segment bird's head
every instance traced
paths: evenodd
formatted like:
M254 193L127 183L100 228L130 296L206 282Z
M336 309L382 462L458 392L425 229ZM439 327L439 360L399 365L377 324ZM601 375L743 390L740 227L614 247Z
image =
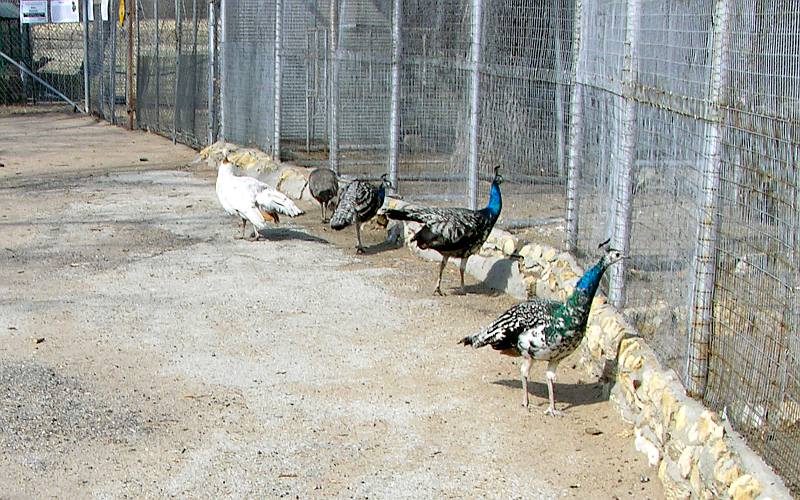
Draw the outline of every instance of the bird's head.
M597 247L605 250L605 255L601 258L602 267L606 268L628 257L620 251L610 247L609 244L611 239L609 238Z
M494 167L494 174L493 183L499 186L499 185L503 183L504 180L502 176L499 172L500 168L501 168L499 164Z
M389 175L384 173L381 176L382 185L390 189L394 189L395 187L391 181L389 180L388 176Z

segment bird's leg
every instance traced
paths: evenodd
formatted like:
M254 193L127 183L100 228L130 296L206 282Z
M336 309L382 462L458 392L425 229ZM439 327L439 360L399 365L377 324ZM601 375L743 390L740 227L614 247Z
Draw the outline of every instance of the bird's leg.
M532 363L532 359L528 357L525 357L522 362L520 366L521 383L523 392L523 401L522 406L528 409L529 403L529 399L528 390L527 386L529 373Z
M245 239L245 233L247 221L246 219L242 218L242 235L240 239Z
M444 296L444 294L441 290L441 284L443 271L448 261L449 256L442 256L442 259L440 263L439 272L436 289L434 291L434 295L439 294L437 295Z
M356 250L358 254L362 254L364 253L364 249L361 241L360 232L360 222L357 216L355 218L355 224L357 239L357 245Z
M563 416L563 412L555 409L554 389L553 384L556 378L556 370L558 365L558 361L549 361L546 374L549 398L549 405L545 413L546 415L555 416Z
M323 223L326 222L325 217L325 203L320 203L322 220Z
M462 294L466 294L465 283L465 279L464 279L466 267L468 262L469 256L466 256L461 258L459 269L460 273L460 281L461 285L460 292Z

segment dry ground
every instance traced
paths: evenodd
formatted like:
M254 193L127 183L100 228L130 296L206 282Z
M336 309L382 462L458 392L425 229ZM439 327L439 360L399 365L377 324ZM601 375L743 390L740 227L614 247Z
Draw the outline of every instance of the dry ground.
M127 132L77 115L28 115L0 116L0 497L180 497L501 498L661 498L655 473L633 449L630 433L592 380L587 380L566 361L559 371L557 395L568 416L556 419L543 416L546 393L542 365L534 368L533 410L522 410L516 363L489 350L474 351L457 345L457 339L482 327L513 302L473 282L469 296L431 297L437 266L411 257L406 250L379 246L366 256L354 255L352 230L335 234L320 224L316 206L305 205L308 214L276 229L269 240L255 243L233 239L238 227L217 205L212 182L214 173L203 166L188 166L196 153L153 135ZM379 244L382 235L371 231L366 241ZM458 280L452 268L445 277L450 286Z

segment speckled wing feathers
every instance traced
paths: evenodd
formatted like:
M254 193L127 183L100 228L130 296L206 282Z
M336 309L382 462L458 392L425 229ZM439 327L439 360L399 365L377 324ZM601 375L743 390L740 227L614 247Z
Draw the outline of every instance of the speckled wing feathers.
M425 225L415 234L414 239L421 248L432 248L441 252L452 252L459 255L468 255L480 248L494 225L494 221L491 216L483 211L475 211L463 208L437 208L409 207L402 210L387 210L387 216L394 219L415 221Z
M378 188L365 181L355 180L345 187L342 192L340 201L331 219L330 224L333 229L341 229L351 224L355 221L355 215L358 214L358 217L362 222L368 220L376 214L383 202L378 193Z
M519 338L529 332L537 331L541 332L550 325L553 311L559 307L560 303L539 299L515 305L501 315L485 329L479 333L461 340L463 344L470 345L476 348L489 345L498 350L513 349L519 349Z

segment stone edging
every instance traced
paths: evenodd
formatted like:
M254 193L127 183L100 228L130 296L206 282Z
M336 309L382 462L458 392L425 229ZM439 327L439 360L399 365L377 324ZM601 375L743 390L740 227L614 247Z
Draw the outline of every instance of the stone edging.
M616 309L606 303L605 297L598 294L593 303L586 334L580 349L580 363L590 376L598 377L603 383L605 391L625 420L633 425L636 449L647 455L650 464L656 467L668 498L790 499L791 495L781 480L718 415L687 395L675 371L663 369L651 349ZM571 255L548 246L520 241L508 232L494 229L478 255L471 257L466 271L493 288L498 288L521 300L534 296L562 300L571 292L583 271ZM277 187L291 198L311 200L307 187L307 169L273 162L264 152L216 143L200 152L201 157L215 164L224 145L230 150L229 158L243 170ZM391 223L388 236L409 243L418 223ZM408 244L410 251L429 260L440 260L438 253ZM388 198L384 206L397 209L407 203ZM518 260L507 259L512 254L522 258ZM459 259L451 259L455 266Z

